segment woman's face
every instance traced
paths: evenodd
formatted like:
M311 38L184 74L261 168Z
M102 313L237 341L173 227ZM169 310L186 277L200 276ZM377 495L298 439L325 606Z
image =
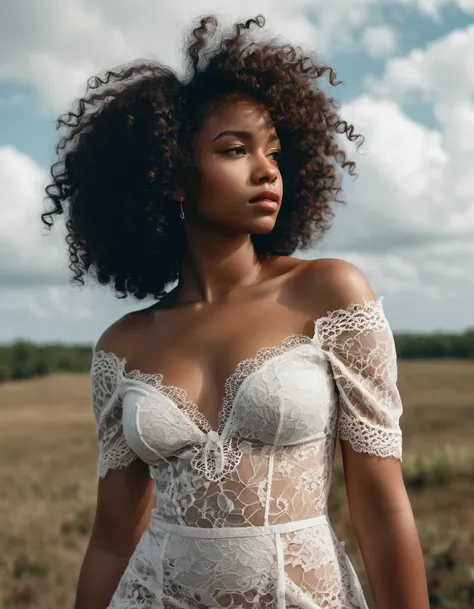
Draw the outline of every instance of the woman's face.
M283 192L282 178L278 166L278 155L280 151L280 144L275 128L265 107L247 99L232 98L217 107L205 120L195 139L194 155L199 177L198 189L195 195L195 213L199 222L203 221L218 226L221 230L227 228L232 233L264 234L273 229L281 204ZM255 202L255 197L275 199L275 201Z

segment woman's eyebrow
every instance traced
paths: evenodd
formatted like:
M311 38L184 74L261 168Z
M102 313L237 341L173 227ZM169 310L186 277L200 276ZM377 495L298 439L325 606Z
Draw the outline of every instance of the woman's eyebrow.
M213 142L219 139L226 136L230 136L239 137L243 139L252 139L253 135L251 132L243 130L225 130L220 133L212 140ZM269 137L269 143L279 139L277 133L272 133Z

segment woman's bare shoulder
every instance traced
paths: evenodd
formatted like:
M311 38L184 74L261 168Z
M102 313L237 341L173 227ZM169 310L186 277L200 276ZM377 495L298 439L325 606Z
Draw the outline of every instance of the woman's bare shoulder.
M374 293L367 279L361 270L350 262L335 258L321 258L308 261L301 269L300 278L300 298L310 307L314 307L314 317L324 316L329 311L346 308L354 304L362 304L367 301L375 299Z
M152 322L153 310L153 306L146 308L131 312L124 315L105 329L98 340L95 347L96 351L101 350L115 354L119 358L124 358L129 361L134 354L136 345L140 343L140 339Z

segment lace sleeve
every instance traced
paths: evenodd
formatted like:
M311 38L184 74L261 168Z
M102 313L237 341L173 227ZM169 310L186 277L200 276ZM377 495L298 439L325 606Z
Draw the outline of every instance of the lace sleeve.
M92 406L96 422L99 449L98 468L98 478L104 478L109 469L118 469L126 467L132 463L137 457L127 443L123 434L122 421L122 397L120 393L120 379L123 373L125 363L112 354L94 350L91 368L91 396Z
M402 436L399 421L402 411L402 405L397 386L397 362L394 338L382 308L382 299L354 305L347 309L334 311L316 322L318 337L330 363L340 397L339 432L340 440L349 442L354 450L384 457L392 457L402 460Z

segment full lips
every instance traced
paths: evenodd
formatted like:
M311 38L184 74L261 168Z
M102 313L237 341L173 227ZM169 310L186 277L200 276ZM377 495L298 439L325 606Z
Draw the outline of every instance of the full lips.
M259 207L261 209L267 210L272 212L276 211L279 207L279 203L273 200L267 199L260 199L256 201L249 204Z

